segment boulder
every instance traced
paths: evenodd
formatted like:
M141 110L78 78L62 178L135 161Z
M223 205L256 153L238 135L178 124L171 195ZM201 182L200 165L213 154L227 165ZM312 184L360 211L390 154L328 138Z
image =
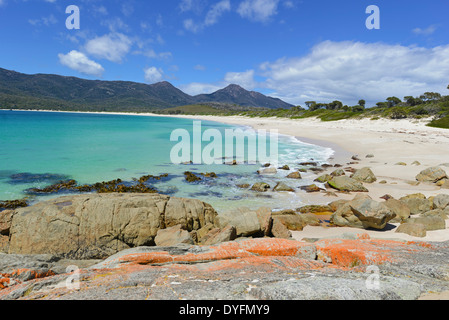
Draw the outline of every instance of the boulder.
M327 182L331 179L332 179L332 176L329 174L325 174L323 175L322 175L315 179L314 181L322 183L326 183Z
M334 212L332 208L328 205L306 205L308 206L304 206L297 209L298 212L303 213L311 213L319 215L324 215L331 214Z
M367 167L365 167L363 168L358 170L353 174L351 175L351 179L352 178L359 181L368 183L372 183L376 181L377 181L377 179L371 169Z
M200 229L196 231L197 241L200 242L201 242L204 237L212 230L216 228L213 223L209 223Z
M261 227L261 231L262 231L264 236L268 236L270 235L273 221L272 220L272 212L270 208L266 207L263 207L256 210L256 214L259 220L259 223Z
M399 200L391 198L384 202L384 203L396 216L392 220L392 222L402 222L406 220L410 217L411 212L409 207L406 204Z
M416 176L416 180L422 182L430 182L434 183L442 179L447 178L447 175L445 171L439 167L431 167L422 171Z
M410 223L404 223L399 226L396 230L395 232L399 233L403 233L416 237L425 237L427 233L426 230L425 226L422 224L416 223L412 223L408 222Z
M292 233L282 221L278 219L275 219L273 222L272 232L272 236L276 238L287 239L291 239L292 237Z
M298 231L302 231L303 229L306 225L305 219L300 216L302 215L294 214L289 214L285 215L277 215L273 216L273 229L275 225L275 223L280 222L289 230Z
M388 222L395 217L395 214L386 206L382 203L377 202L373 200L368 196L358 195L352 200L342 205L330 218L331 223L338 226L344 226L367 229L368 228L380 229L383 230Z
M30 207L14 210L10 230L7 254L52 254L72 259L101 259L128 248L146 245L155 245L154 239L159 230L180 224L187 231L197 230L209 223L213 222L217 214L211 206L199 200L185 199L156 194L94 194L67 196L38 203Z
M350 204L351 209L355 216L361 221L364 228L372 228L381 230L385 228L386 224L396 216L388 207L381 203L374 201L370 199L366 199L363 201Z
M420 224L424 225L424 226L427 231L438 230L442 230L446 229L446 224L444 219L440 216L419 216L421 217L416 217L410 218L406 221L410 223Z
M314 184L311 185L301 186L300 189L306 191L307 193L320 192L322 189L321 188Z
M448 217L449 211L449 207L445 209L435 209L421 214L420 216L423 217L427 217L436 216L444 218L442 219L447 219Z
M338 176L342 176L346 175L344 170L342 169L337 169L331 173L330 176L334 177Z
M299 171L294 171L296 172L293 172L287 175L287 178L292 179L302 179L302 177Z
M414 194L403 197L399 199L402 202L410 209L410 214L413 215L417 215L429 211L433 209L433 201L429 199L425 199L427 198L422 194L418 193L419 194Z
M368 191L363 185L361 182L349 177L345 176L340 176L336 177L333 177L330 181L329 179L328 183L331 187L340 191L357 192L368 192Z
M237 236L240 237L245 237L260 233L262 229L259 220L259 218L256 212L246 207L243 207L230 210L223 212L216 216L215 221L215 226L222 229L229 225L235 227Z
M237 238L236 231L235 227L230 225L229 225L222 229L217 228L213 229L202 239L201 244L204 245L213 245L221 243L235 240Z
M180 244L195 244L191 236L188 231L182 229L182 225L177 225L172 227L164 229L160 229L157 233L155 238L155 242L157 246L172 246Z
M277 169L274 167L270 167L268 168L264 168L260 170L257 171L258 174L263 175L273 175L277 173Z
M266 183L262 182L257 182L259 183L255 183L251 188L252 191L260 192L264 192L268 191L269 188L270 190L270 185Z
M449 195L445 194L440 194L433 198L433 207L437 209L444 209L449 206ZM1 229L0 231L1 233Z
M333 212L335 212L341 208L344 205L349 202L349 200L345 200L341 199L339 200L337 200L330 203L328 205Z
M282 182L279 182L273 189L274 191L278 191L293 192L294 190L293 188Z

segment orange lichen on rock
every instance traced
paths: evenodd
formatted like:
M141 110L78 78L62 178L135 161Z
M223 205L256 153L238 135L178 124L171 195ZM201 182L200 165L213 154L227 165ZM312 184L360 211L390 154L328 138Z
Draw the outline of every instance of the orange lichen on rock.
M130 254L119 258L120 263L126 263L146 265L157 265L171 263L198 263L236 259L249 258L256 256L292 256L297 257L310 256L314 256L316 251L314 245L303 242L281 239L262 238L260 239L253 239L231 242L226 242L215 246L211 246L205 251L196 253L192 252L178 255L172 255L167 252L158 252L136 253Z
M5 289L8 285L10 283L10 279L8 278L0 278L0 290Z
M374 240L354 240L332 239L319 240L316 244L318 253L318 259L336 266L343 267L354 267L359 265L376 264L380 264L391 260L390 249L387 247L381 246ZM398 245L400 242L391 241L390 245Z

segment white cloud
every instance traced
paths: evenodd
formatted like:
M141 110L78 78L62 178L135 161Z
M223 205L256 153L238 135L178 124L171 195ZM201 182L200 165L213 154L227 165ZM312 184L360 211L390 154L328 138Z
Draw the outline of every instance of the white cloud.
M105 69L99 64L91 60L84 54L75 50L74 50L66 54L58 54L59 60L61 64L84 74L96 76L101 76Z
M412 32L418 35L430 35L434 33L436 30L438 28L434 25L432 25L427 28L424 29L418 28L413 29Z
M187 19L183 21L183 25L185 29L194 33L196 33L200 30L202 29L202 25L200 24L195 23L192 19Z
M248 70L244 72L229 72L225 74L224 80L225 84L235 84L239 85L247 90L253 90L256 86L257 85L254 79L255 70Z
M120 63L126 55L130 50L132 42L128 37L123 34L119 33L112 33L107 35L101 36L88 41L85 46L85 49L88 53L100 58L106 59L110 61Z
M264 63L260 67L262 74L267 78L263 86L276 92L270 95L275 96L294 104L301 104L308 100L313 100L325 102L337 99L349 104L355 104L360 99L364 99L371 103L382 101L390 96L402 97L408 95L416 96L428 91L444 92L448 82L449 66L449 45L431 48L411 47L378 43L365 43L348 41L340 42L325 41L313 47L309 54L301 57L283 58L273 62Z
M162 52L158 53L153 49L147 49L149 50L139 51L134 51L133 54L138 54L143 55L149 58L154 59L167 60L171 59L173 55L172 54L171 52Z
M205 83L201 83L193 82L195 83L191 83L184 85L180 85L179 88L186 93L190 95L207 94L212 93L223 88L223 86L219 84Z
M28 21L31 25L35 26L39 26L43 25L48 26L56 24L58 21L54 15L52 14L47 17L43 17L39 19L29 19ZM1 6L1 2L0 4Z
M215 24L217 23L219 18L226 12L230 11L231 7L230 0L222 0L211 7L211 8L206 15L206 17L204 23L206 26L210 26Z
M241 17L246 18L253 21L262 22L266 22L273 16L277 14L277 10L279 2L279 0L244 0L239 6L237 11Z
M208 27L218 23L220 17L225 13L231 10L230 0L221 0L210 7L210 8L206 14L204 21L200 22L196 22L192 19L187 19L183 21L184 28L191 32L196 33L202 30L206 27Z
M199 64L195 66L194 65L194 69L200 71L205 71L206 69L206 67L202 65Z
M255 70L249 70L244 72L229 72L225 74L223 80L212 83L201 83L195 82L180 86L181 90L191 95L206 94L212 93L225 87L231 84L236 84L242 87L247 90L252 90L258 85L254 79Z
M161 68L151 67L147 67L149 68L144 69L145 77L146 82L151 83L149 84L154 83L162 81L164 77L164 73L162 69Z

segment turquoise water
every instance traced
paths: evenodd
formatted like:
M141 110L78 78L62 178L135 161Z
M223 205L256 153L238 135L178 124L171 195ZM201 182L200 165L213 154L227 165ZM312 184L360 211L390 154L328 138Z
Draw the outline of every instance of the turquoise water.
M119 178L127 182L147 174L158 175L168 173L168 177L152 185L162 193L183 197L198 198L211 204L219 210L231 207L246 205L289 207L298 205L297 198L293 193L278 198L273 193L259 194L237 188L236 184L263 181L273 185L285 179L289 171L279 171L277 175L260 177L256 172L260 168L260 164L246 165L175 165L170 160L170 151L178 143L170 141L171 131L180 128L192 132L193 120L176 118L122 115L15 111L0 111L0 200L20 199L29 196L25 190L33 187L42 188L62 180L73 179L80 184L90 184ZM292 137L280 136L279 149L279 165L288 164L293 170L298 167L297 163L313 159L324 164L332 153L330 149L303 143ZM201 172L216 172L218 179L206 179L194 184L186 182L183 175L184 171ZM213 128L223 133L225 129L236 128L222 123L202 121L202 131ZM295 182L287 181L294 187L310 183L312 178L305 175L305 179ZM30 196L32 200L37 201L49 196L42 197Z

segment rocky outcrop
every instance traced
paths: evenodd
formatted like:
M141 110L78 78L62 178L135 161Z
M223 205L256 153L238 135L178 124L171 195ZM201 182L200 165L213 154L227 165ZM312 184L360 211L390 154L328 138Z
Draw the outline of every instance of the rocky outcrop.
M283 239L244 239L212 246L179 245L170 247L141 247L124 250L90 267L79 270L79 290L67 286L67 281L74 278L74 273L54 275L28 282L7 283L11 278L1 278L6 287L0 291L0 300L34 300L45 299L100 300L104 299L155 300L259 300L326 300L330 299L361 300L413 300L428 291L439 292L449 289L447 281L448 274L449 243L409 242L371 239L365 235L354 240L334 239L325 239L312 243ZM179 315L179 308L166 311L166 316Z
M159 229L180 225L185 230L189 231L197 230L209 223L213 223L217 214L211 206L199 200L184 199L155 194L90 194L88 195L68 196L42 202L30 207L18 209L6 214L11 216L8 223L3 227L3 235L8 236L7 253L34 254L47 253L77 259L103 258L125 249L145 245L153 245ZM4 213L0 213L0 221L8 220Z

